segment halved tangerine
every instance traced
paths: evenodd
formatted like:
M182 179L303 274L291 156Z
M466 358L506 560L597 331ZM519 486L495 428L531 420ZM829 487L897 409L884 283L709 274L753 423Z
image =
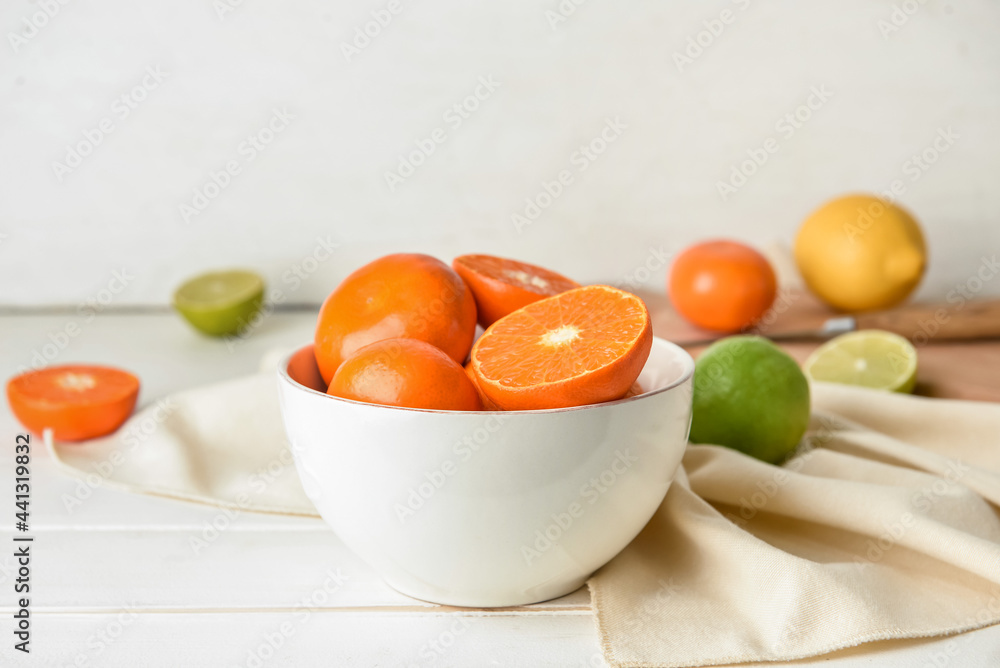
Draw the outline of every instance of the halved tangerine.
M542 299L579 287L578 283L566 277L542 267L515 260L480 254L461 255L454 259L452 265L454 269L470 287L477 305L478 322L485 328L501 318L524 306Z
M471 364L482 393L503 410L530 410L578 406L618 399L627 394L644 366L652 346L652 330L647 308L638 296L610 287L597 285L578 288L528 305L495 322L472 347Z
M44 368L24 373L11 379L7 385L7 396L13 413L24 426L40 435L47 428L52 428L55 440L78 441L106 435L118 429L133 411L139 393L140 381L132 374L116 368L92 365L65 365Z

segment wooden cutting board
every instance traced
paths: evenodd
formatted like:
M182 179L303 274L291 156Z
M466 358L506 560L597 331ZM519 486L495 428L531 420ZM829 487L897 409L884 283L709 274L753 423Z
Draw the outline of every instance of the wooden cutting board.
M918 376L915 394L934 397L1000 402L1000 340L985 340L961 343L949 342L932 342L918 347ZM808 293L793 291L779 298L770 321L764 326L765 332L790 331L818 328L825 319L838 315ZM672 308L664 294L644 292L639 295L645 300L650 311L655 335L668 340L679 342L710 338L714 335L697 328L684 321ZM821 342L817 341L783 342L778 344L801 363ZM695 357L708 345L685 345L684 347Z

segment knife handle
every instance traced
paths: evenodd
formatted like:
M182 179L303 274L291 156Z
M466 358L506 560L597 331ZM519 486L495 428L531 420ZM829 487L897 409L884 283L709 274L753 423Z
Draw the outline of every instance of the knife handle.
M854 316L859 329L875 328L889 331L905 337L919 344L934 340L957 340L1000 337L1000 299L984 299L964 302L959 304L915 304L881 312L861 313Z

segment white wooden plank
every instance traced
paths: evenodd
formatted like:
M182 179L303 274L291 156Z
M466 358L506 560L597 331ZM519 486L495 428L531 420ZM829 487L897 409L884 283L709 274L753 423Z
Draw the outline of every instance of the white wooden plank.
M19 667L58 666L99 666L103 668L173 668L283 666L299 668L341 666L445 667L496 666L569 667L602 665L591 619L586 615L552 616L528 620L513 615L478 617L460 614L420 615L393 613L360 613L298 612L255 614L141 614L124 610L104 615L36 615L31 658L14 656L10 665L2 660L13 653L6 641L0 651L0 663Z
M531 617L512 615L477 616L463 613L416 614L395 612L307 611L272 613L145 613L124 609L105 614L37 614L33 620L32 656L22 656L5 643L0 649L0 665L33 668L40 666L99 666L103 668L172 668L286 666L299 668L339 666L459 667L480 666L512 666L594 668L606 665L600 654L590 616L577 614ZM1000 625L953 637L866 645L820 657L785 663L760 663L753 666L781 668L899 668L960 666L964 668L994 668L1000 664Z
M338 540L332 531L219 531L202 527L196 530L94 531L35 531L32 567L37 582L33 604L37 611L112 610L127 606L147 610L292 609L311 592L323 586L333 589L315 603L320 608L402 607L409 608L429 606L392 590L365 564ZM589 594L585 588L569 596L528 609L537 611L560 609L589 609ZM14 563L5 549L0 557L0 589L11 578ZM11 532L0 533L0 545L10 545ZM10 599L0 596L0 610L10 609Z

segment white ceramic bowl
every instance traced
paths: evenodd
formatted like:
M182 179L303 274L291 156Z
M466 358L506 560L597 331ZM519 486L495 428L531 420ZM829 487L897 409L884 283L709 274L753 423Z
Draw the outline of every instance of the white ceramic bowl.
M565 595L581 586L588 576L618 553L638 534L660 504L683 456L690 424L693 360L682 348L656 338L640 380L646 394L604 404L565 409L509 412L462 412L393 408L342 399L324 394L310 344L284 360L279 367L279 395L285 425L306 494L339 537L398 591L425 601L462 606L491 607L527 604Z

